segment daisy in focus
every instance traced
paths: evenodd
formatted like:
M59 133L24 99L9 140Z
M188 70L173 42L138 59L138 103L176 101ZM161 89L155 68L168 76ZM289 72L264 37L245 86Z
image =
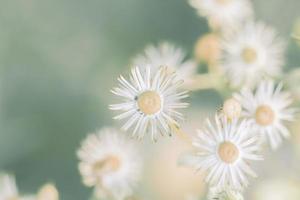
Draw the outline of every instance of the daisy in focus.
M186 91L180 92L177 89L182 85L183 81L178 79L176 73L168 73L168 70L165 66L158 69L154 69L148 66L145 70L140 70L139 66L134 68L132 68L130 77L128 82L123 76L118 77L119 87L113 89L112 92L116 95L121 97L123 102L119 104L110 105L110 109L121 111L121 114L113 118L119 120L128 119L121 129L126 131L132 127L132 137L142 138L146 133L150 133L153 140L156 141L158 135L164 135L168 134L171 135L172 131L172 126L179 126L178 121L182 121L184 119L182 114L177 110L180 109L185 108L189 105L180 101L188 96ZM151 70L155 70L152 73Z
M244 200L244 199L241 193L237 191L233 190L226 188L228 189L222 189L222 190L215 188L210 188L208 196L208 200Z
M197 64L192 60L186 60L186 53L180 48L168 42L164 42L157 45L158 46L150 45L144 49L144 53L137 56L133 61L133 66L140 66L151 67L153 72L157 71L160 66L166 66L170 73L175 72L177 73L178 79L182 79L186 84L192 81L193 77L196 72L197 68Z
M35 200L34 196L21 196L18 191L17 185L16 184L15 179L13 176L6 174L1 174L0 177L0 200Z
M240 25L241 23L250 18L252 18L253 13L253 9L250 0L189 0L190 5L197 10L199 15L207 18L211 28L225 30L232 29Z
M228 34L224 37L222 44L222 52L221 65L229 81L233 87L239 87L243 85L253 87L260 80L264 77L276 77L280 74L282 66L284 63L284 56L285 46L283 41L276 34L275 30L261 23L256 23L250 22L243 26L242 30L236 31L234 33Z
M83 182L86 186L95 188L95 196L98 198L105 198L117 200L122 200L132 195L133 189L137 184L140 177L141 169L141 162L135 144L127 139L123 134L112 128L103 128L95 134L89 135L82 143L82 145L77 154L80 160L79 166L79 170L83 178Z
M264 140L268 140L273 150L279 147L282 142L283 138L287 138L291 135L288 130L284 124L287 121L292 121L294 118L295 109L289 108L292 102L291 95L287 92L282 91L282 83L276 86L273 81L263 81L258 85L256 90L253 90L245 88L241 90L240 94L236 94L235 97L241 102L243 110L242 112L242 116L250 120L254 126L254 130L263 136Z
M241 121L235 120L229 123L224 117L221 121L220 116L215 115L215 124L212 124L210 120L206 120L206 128L198 132L197 138L194 140L193 144L197 151L196 155L190 158L191 159L190 163L194 163L195 168L202 171L207 171L207 175L204 181L208 182L211 187L215 187L219 189L230 188L237 190L241 190L248 185L248 176L256 177L255 172L250 168L249 163L254 160L262 160L262 156L259 154L260 146L258 145L259 137L253 134L249 121L245 120Z

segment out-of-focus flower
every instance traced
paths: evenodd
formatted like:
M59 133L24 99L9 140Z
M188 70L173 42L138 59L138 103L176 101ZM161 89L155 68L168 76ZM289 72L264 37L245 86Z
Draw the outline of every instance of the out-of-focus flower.
M205 185L203 181L203 173L196 173L188 168L178 164L178 157L180 157L192 148L191 144L185 142L178 137L174 137L173 139L165 143L163 141L158 144L158 148L156 148L153 154L156 156L151 156L146 167L147 167L146 183L151 189L154 194L155 194L153 199L162 200L189 200L198 198L197 200L204 196L205 190Z
M229 189L230 188L222 189L214 188L210 188L208 196L208 200L244 200L244 198L242 194L238 191Z
M46 185L42 186L37 195L36 200L59 200L59 194L56 188L53 184L44 184Z
M89 187L95 187L95 195L100 198L112 198L118 200L122 200L132 194L133 187L135 187L139 179L141 170L141 164L139 155L138 155L136 147L133 142L128 140L123 134L112 128L103 128L95 134L89 135L83 142L81 147L78 152L78 156L80 160L79 169L83 179L84 184Z
M176 110L185 108L189 105L180 101L188 96L186 91L178 92L178 88L182 85L182 81L177 79L176 73L169 74L166 67L162 67L158 69L153 73L150 72L151 68L147 67L145 71L137 67L134 67L131 72L130 81L127 81L122 75L118 78L120 85L112 90L114 94L123 98L123 103L110 105L110 109L122 111L122 113L114 118L120 120L129 118L122 128L122 129L126 131L134 126L132 136L136 136L141 139L146 133L150 133L153 140L156 140L159 134L163 135L167 134L171 135L172 130L171 125L179 126L178 121L183 121L183 115Z
M290 104L292 103L292 99L289 92L282 91L283 84L275 85L273 81L262 81L254 91L248 88L245 88L241 90L240 94L235 94L235 98L236 98L241 102L243 109L242 116L250 120L253 125L254 131L258 132L259 134L263 134L263 139L269 142L273 150L279 147L282 142L283 138L287 138L291 135L286 127L285 128L284 122L288 121L292 121L294 118L295 109L289 108Z
M16 184L15 179L12 175L6 174L1 174L0 177L0 200L35 200L35 197L33 196L21 196L18 191L17 185Z
M253 9L250 0L189 0L190 5L196 9L199 15L207 18L212 28L215 29L215 28L224 30L234 28L250 18L252 18L253 13Z
M184 80L184 83L190 83L197 69L197 64L192 60L186 60L186 53L180 48L172 44L167 42L163 42L156 46L152 45L147 46L142 54L138 55L133 61L133 66L140 66L151 67L151 72L156 72L160 66L167 66L167 71L171 73L176 71L178 79Z
M249 22L244 25L242 29L226 35L222 43L222 51L221 65L229 81L233 87L240 87L244 85L252 87L256 85L258 81L265 77L275 77L279 75L281 71L281 68L284 62L284 53L285 47L284 43L277 35L274 29L265 25L262 23Z
M209 119L206 122L206 128L199 131L197 136L193 142L194 147L197 149L197 153L194 155L193 162L196 169L206 171L208 172L205 181L209 183L212 187L223 189L227 187L234 189L239 190L248 185L248 176L256 177L256 173L249 167L249 162L255 160L262 160L262 156L259 155L260 147L258 143L259 137L253 134L249 121L245 120L242 121L234 120L229 123L226 118L220 119L220 116L215 115L215 124L213 125Z
M223 106L221 112L229 121L237 119L240 117L242 109L240 102L238 101L234 98L230 98L225 101L224 100Z
M220 56L221 50L220 39L218 35L213 33L208 33L210 34L206 34L200 37L196 43L194 51L195 56L198 61L208 63L206 64L212 65L216 64Z
M262 200L285 200L283 199L290 200L299 200L300 198L300 183L298 182L293 181L285 179L274 179L276 180L271 180L263 182L257 185L256 186L251 198L249 199Z

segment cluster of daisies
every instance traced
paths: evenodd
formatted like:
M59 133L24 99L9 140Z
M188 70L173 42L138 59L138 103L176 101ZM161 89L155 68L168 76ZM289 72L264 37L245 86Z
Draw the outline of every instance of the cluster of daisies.
M153 141L157 141L160 136L169 135L176 135L187 137L180 128L185 118L181 110L190 106L185 100L188 96L187 90L192 90L211 88L215 89L225 96L224 104L217 111L213 119L208 118L203 129L198 130L197 137L189 138L197 153L191 155L185 160L197 169L206 173L205 181L209 184L208 200L243 200L243 190L249 185L249 177L257 177L251 166L252 162L263 160L262 149L268 145L275 151L290 134L285 122L293 121L296 110L290 106L293 102L291 94L285 90L282 82L277 82L281 77L282 68L284 63L285 44L278 36L273 28L255 20L251 2L247 0L189 0L190 5L197 10L198 14L207 19L211 32L199 38L195 46L195 58L188 58L186 53L180 48L168 42L147 46L142 54L135 57L131 63L132 67L128 76L118 76L118 85L110 91L119 98L119 102L108 107L116 113L115 120L123 121L120 128L106 127L93 134L89 135L82 143L77 153L79 160L79 170L85 185L94 188L93 199L107 199L111 200L140 199L135 194L135 189L139 184L143 167L138 140L149 136ZM7 192L0 195L7 195L3 199L28 199L19 197L13 178L8 175L1 178L0 189ZM208 68L207 73L198 74L198 69L204 62ZM48 186L38 194L48 190ZM125 132L130 133L130 139ZM35 199L42 200L39 196Z

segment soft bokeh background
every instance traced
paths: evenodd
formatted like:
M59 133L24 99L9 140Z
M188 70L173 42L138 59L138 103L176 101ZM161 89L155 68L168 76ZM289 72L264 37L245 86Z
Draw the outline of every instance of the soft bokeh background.
M109 91L116 83L116 77L121 73L127 72L129 60L147 44L166 40L171 41L185 48L191 56L194 43L200 35L208 31L206 21L198 16L185 0L29 0L0 0L0 168L16 174L19 187L22 192L35 192L40 185L48 181L55 182L63 200L87 200L91 191L82 185L77 168L76 150L86 134L104 126L113 125L112 114L107 108L113 98ZM173 138L164 138L156 144L147 143L145 177L139 193L146 194L148 199L179 200L184 198L173 192L181 189L192 192L203 190L200 179L194 178L194 173L180 169L177 173L175 158L179 151L178 148L185 148ZM299 14L300 0L275 0L269 1L253 0L257 17L276 27L289 44L286 69L300 65L300 49L290 37L293 26ZM295 181L299 181L300 162L291 144L286 142L283 148L274 154L269 153L265 162L258 165L260 179L253 182L248 192L251 197L255 188L263 180L291 177ZM191 110L198 111L187 116L191 119L197 117L192 123L197 127L201 125L201 118L212 112L223 101L215 91L200 91L192 94L191 98L192 104ZM300 133L300 128L293 126L294 134ZM162 156L154 159L153 153ZM300 139L293 143L300 146Z

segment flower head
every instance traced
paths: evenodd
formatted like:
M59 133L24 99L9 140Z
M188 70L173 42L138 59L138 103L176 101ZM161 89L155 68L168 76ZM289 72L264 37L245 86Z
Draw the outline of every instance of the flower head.
M243 110L242 112L242 116L248 119L252 122L255 131L262 135L264 139L268 140L272 148L275 149L279 147L282 142L283 138L288 138L290 134L287 128L285 127L284 122L288 121L292 121L294 117L295 110L290 108L289 107L292 102L291 95L287 92L282 91L283 84L275 85L273 81L263 81L258 85L256 90L252 90L248 88L245 88L241 90L240 94L236 94L235 97L239 100L242 105Z
M56 188L53 184L48 183L41 187L37 195L36 200L59 200L59 194Z
M178 92L178 87L180 87L183 82L177 79L176 73L169 74L166 67L162 67L151 72L152 68L148 67L144 70L140 70L140 67L134 67L131 71L130 81L127 81L122 75L118 78L120 85L112 90L114 94L123 98L123 103L111 105L109 109L122 111L122 113L114 118L120 120L128 118L127 122L123 125L122 129L126 131L131 128L133 128L132 136L136 136L141 139L148 131L151 135L153 140L156 140L158 134L164 135L167 134L171 135L172 129L170 125L178 125L178 121L183 120L183 117L181 113L176 110L187 107L188 103L182 103L180 100L188 96L186 92Z
M275 77L279 75L281 71L281 68L284 62L284 54L285 46L282 40L278 38L275 31L262 23L254 23L250 22L245 24L241 30L226 35L222 43L222 49L223 51L221 60L221 64L228 79L232 86L235 87L247 86L252 87L256 85L258 81L265 77Z
M200 37L196 43L194 51L195 56L198 61L203 61L207 63L208 64L217 64L217 62L220 56L221 50L220 39L218 35L213 33L210 33Z
M234 98L228 98L223 104L222 110L222 114L229 120L239 119L238 118L240 117L242 108L241 109L241 104Z
M240 25L244 21L252 18L253 12L252 6L249 0L189 0L190 5L196 9L199 15L207 18L212 28L217 28L223 30L235 28L235 27Z
M112 198L118 200L122 200L132 194L133 187L135 187L139 179L141 170L141 164L136 147L133 142L128 140L123 134L112 128L103 128L95 134L89 135L82 143L82 145L78 152L78 156L80 160L79 169L85 185L91 187L95 187L96 196L101 197Z
M193 143L197 150L197 153L194 157L194 164L197 169L209 172L205 180L212 186L222 189L227 187L239 190L248 185L248 176L256 177L256 173L249 167L249 162L253 160L261 160L263 156L259 155L260 146L258 145L259 137L253 134L249 121L245 120L241 121L234 120L229 123L226 118L220 118L220 116L216 116L214 126L208 119L206 123L206 128L198 132L198 134Z
M151 67L151 72L155 72L162 66L166 66L168 71L171 73L176 71L178 79L182 79L185 83L189 83L192 80L193 76L196 72L197 68L197 64L192 60L186 60L186 53L180 48L168 42L163 42L156 46L150 45L145 48L144 53L137 56L133 61L133 66L138 66Z

